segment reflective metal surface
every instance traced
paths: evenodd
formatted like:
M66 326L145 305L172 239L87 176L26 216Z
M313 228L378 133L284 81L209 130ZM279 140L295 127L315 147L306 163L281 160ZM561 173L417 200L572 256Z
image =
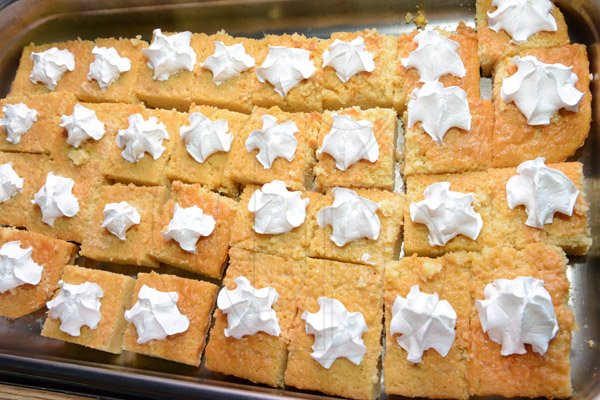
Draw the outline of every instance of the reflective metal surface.
M416 13L417 2L388 0L263 0L248 2L237 0L194 2L171 1L167 4L151 1L22 0L0 9L0 94L5 96L13 79L21 49L30 42L42 43L79 37L87 39L115 36L131 37L139 34L148 39L153 28L158 27L171 31L186 30L211 33L224 29L233 34L260 37L263 33L300 32L308 35L324 37L333 31L375 27L384 33L395 34L415 29L403 21L407 12ZM305 393L272 389L213 374L202 367L198 369L126 353L116 356L40 337L44 312L40 312L11 323L0 319L0 374L36 377L36 382L63 381L84 388L93 388L140 395L146 398L161 397L193 398L210 395L220 398L240 397L273 398L284 396L314 397ZM569 277L572 283L572 302L579 329L573 336L572 353L572 379L576 398L600 398L600 203L600 131L596 122L600 120L600 108L597 100L600 96L600 0L556 0L566 16L572 40L587 45L593 74L594 118L591 134L584 148L574 158L585 162L587 196L590 202L592 231L595 241L589 256L571 259ZM462 19L473 25L475 8L473 0L429 0L418 3L432 25L452 26Z

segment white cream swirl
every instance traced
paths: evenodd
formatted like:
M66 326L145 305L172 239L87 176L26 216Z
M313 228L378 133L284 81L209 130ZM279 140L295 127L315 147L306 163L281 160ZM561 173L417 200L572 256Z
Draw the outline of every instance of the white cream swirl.
M467 98L466 92L459 87L455 86L445 87L437 81L427 82L420 88L414 89L411 93L408 103L408 128L412 128L420 120L422 129L438 144L442 144L445 135L450 128L455 127L469 131L471 128L471 123L472 119Z
M514 74L503 79L501 90L501 99L507 103L513 102L519 110L527 119L527 123L533 126L550 124L551 117L562 108L572 112L577 112L584 93L580 91L574 86L578 81L577 75L572 72L573 67L568 67L562 64L548 64L541 62L534 56L521 57L517 56L511 60L518 68Z
M12 162L8 162L0 165L0 203L3 203L10 199L19 193L21 193L23 189L24 179L19 176L16 172L13 167Z
M211 71L213 75L213 83L220 85L234 77L238 76L243 72L255 66L255 62L254 58L247 54L242 43L236 43L230 46L225 45L222 41L214 41L215 50L213 54L208 57L201 66Z
M556 32L558 28L556 21L551 12L553 7L552 1L547 0L492 0L492 6L498 8L491 12L487 11L488 21L488 27L496 32L503 30L507 32L511 37L513 42L520 44L526 41L535 34L542 31L547 31Z
M390 325L390 335L401 334L395 338L397 342L408 353L407 360L413 363L421 363L423 354L428 349L435 349L443 358L447 355L455 339L455 328L457 317L455 310L447 300L440 300L438 293L428 294L420 291L419 285L411 286L409 294L405 298L397 295L392 308L392 319Z
M103 213L103 221L101 226L107 230L122 241L126 241L126 231L134 225L140 224L142 218L136 208L125 201L122 201L117 203L107 203L104 208Z
M56 219L63 216L68 217L74 217L79 211L79 202L72 192L75 182L70 178L55 175L51 170L46 177L45 183L35 195L32 204L37 204L40 208L42 215L42 221L52 227Z
M125 319L129 322L135 325L138 338L136 343L143 344L152 340L162 340L169 336L182 333L188 330L190 323L188 318L180 312L177 306L179 295L177 292L163 292L150 287L144 284L141 288L138 294L138 300L131 309L125 311Z
M196 254L196 246L200 237L205 237L211 235L215 229L216 223L215 219L210 215L204 213L202 209L196 206L186 207L180 207L178 203L175 203L173 216L167 227L166 231L161 232L162 237L168 240L175 240L184 251L194 254Z
M269 46L269 52L265 60L261 66L256 68L256 73L258 80L262 83L269 82L280 96L286 97L290 90L302 81L311 77L317 69L310 59L310 51L304 49L283 47L284 46Z
M229 126L228 121L223 119L214 121L199 112L192 112L188 117L190 125L180 127L180 138L184 141L187 151L194 160L200 163L204 163L212 154L219 152L229 152L233 139L233 135L229 130Z
M143 54L148 58L148 65L153 71L153 80L164 81L181 70L193 71L196 61L196 54L191 45L192 33L187 31L178 33L171 35L164 35L159 28L153 31L153 40L150 46L142 50Z
M246 276L240 276L235 278L236 288L232 290L223 287L220 291L217 298L217 306L227 317L228 326L224 330L225 337L232 337L236 339L240 339L245 336L254 335L260 331L272 336L280 336L281 331L276 313L272 306L277 302L279 296L276 290L272 287L265 287L258 289L251 285Z
M477 300L476 303L482 328L488 335L491 340L502 345L501 355L506 356L513 354L525 354L527 351L524 345L528 344L532 346L534 352L542 355L546 353L550 342L555 336L559 328L555 314L551 296L544 287L544 281L535 278L522 276L511 280L507 279L498 279L487 285L484 290L485 300Z
M77 337L81 335L81 327L86 326L92 330L96 329L102 317L100 312L101 300L105 293L97 283L86 282L79 284L71 284L60 280L59 285L60 289L55 297L50 301L46 303L49 317L55 319L59 319L61 322L59 329L71 336Z
M33 63L33 67L30 76L30 80L35 84L39 82L44 84L48 90L53 91L61 78L68 71L74 71L75 67L75 57L71 52L65 49L61 50L55 47L42 52L32 52L30 56Z
M331 67L335 69L337 77L344 83L348 82L352 76L363 71L372 72L376 69L372 53L368 51L365 45L364 40L360 35L349 42L342 41L337 39L323 52L323 68L327 67Z
M32 247L23 248L20 241L11 241L3 244L0 248L0 294L11 290L25 284L36 285L40 283L43 271L43 267L35 262L32 258Z
M102 90L106 90L111 85L118 80L121 74L131 70L131 61L126 57L121 57L114 47L100 47L94 46L91 53L95 56L94 61L90 64L89 71L87 75L87 80L96 80L99 86Z
M474 211L472 204L474 197L473 193L465 193L450 191L450 182L438 182L430 185L424 190L425 199L419 202L411 202L410 207L410 217L412 221L426 225L429 232L428 238L430 246L444 246L453 238L461 234L473 240L477 239L483 226L483 221L481 215Z
M163 140L169 140L169 135L165 125L153 116L145 121L142 115L138 113L128 116L129 125L127 129L120 129L117 134L116 139L117 144L122 150L121 155L127 162L136 163L143 158L147 151L156 161L162 155L166 148L163 144Z
M342 247L347 243L364 238L374 240L378 239L381 228L381 224L376 211L379 209L379 204L368 199L362 197L352 190L339 187L335 187L332 191L334 199L332 206L328 206L321 209L317 215L317 223L322 228L328 225L332 225L332 233L330 238L338 247Z
M95 111L77 103L74 108L72 115L61 115L61 126L67 130L67 143L76 148L78 148L85 140L92 139L96 141L100 140L105 135L105 124L98 119Z
M262 116L262 128L259 130L253 130L247 138L245 145L247 151L251 152L257 149L259 150L256 158L265 169L270 169L277 158L281 157L291 162L294 158L298 142L294 135L299 131L294 121L289 121L279 124L277 122L277 118L268 114Z
M508 180L506 186L507 201L511 210L520 205L524 205L528 216L525 224L532 227L543 229L544 224L552 224L555 212L559 212L565 215L572 216L579 193L575 185L562 171L547 167L542 156L533 160L529 160L522 163L517 167L517 174Z
M37 110L31 109L24 103L19 103L15 104L5 104L2 110L4 114L3 119L0 119L0 126L2 126L6 129L7 135L7 141L12 144L18 144L21 142L21 138L33 125L37 120Z

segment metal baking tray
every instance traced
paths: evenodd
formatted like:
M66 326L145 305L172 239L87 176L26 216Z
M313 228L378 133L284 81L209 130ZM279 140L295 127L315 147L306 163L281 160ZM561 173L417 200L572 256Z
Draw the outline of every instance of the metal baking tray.
M232 34L259 37L266 33L300 32L310 36L327 37L331 32L374 27L385 34L398 34L412 30L415 26L405 23L406 14L423 10L430 24L450 28L462 20L474 25L475 0L326 0L261 0L255 1L231 0L192 2L171 1L166 4L149 0L130 1L106 0L97 2L82 0L23 0L15 2L0 0L0 95L4 96L9 90L23 46L31 42L42 43L77 38L90 39L115 36L133 37L139 34L148 39L155 26L170 31L186 30L211 33L224 29ZM116 356L39 336L45 313L41 311L12 322L0 318L0 379L33 385L120 396L124 395L142 398L270 398L295 397L326 398L315 393L274 389L211 373L203 367L195 368L126 353ZM574 398L600 398L600 203L600 131L596 122L600 119L599 95L600 51L600 0L556 0L567 20L572 41L587 44L591 63L594 119L590 136L585 146L574 158L584 162L586 192L591 205L591 222L594 245L587 257L571 258L568 273L572 285L571 303L576 315L579 330L574 333L571 354Z

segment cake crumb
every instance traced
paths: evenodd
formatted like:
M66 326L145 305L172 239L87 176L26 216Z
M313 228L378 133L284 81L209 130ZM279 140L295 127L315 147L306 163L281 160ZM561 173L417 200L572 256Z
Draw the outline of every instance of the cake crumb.
M87 162L88 161L90 156L88 152L86 150L82 149L71 149L70 151L69 149L67 156L76 166L80 166Z
M424 28L428 23L428 21L424 14L423 10L418 7L417 8L417 13L415 16L414 14L410 12L406 13L404 20L406 24L414 23L417 27L418 28Z
M431 260L430 260L423 262L422 268L423 278L427 281L428 281L432 278L438 273L442 270L442 264L439 262Z
M592 349L593 349L598 347L597 343L593 340L591 340L591 339L587 341L588 347Z

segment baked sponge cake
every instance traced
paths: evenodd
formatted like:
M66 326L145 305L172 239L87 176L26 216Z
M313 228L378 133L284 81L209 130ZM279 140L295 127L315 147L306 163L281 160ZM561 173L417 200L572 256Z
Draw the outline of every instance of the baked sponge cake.
M100 311L101 318L96 328L92 330L87 325L81 326L80 336L73 336L60 330L61 320L47 317L41 332L42 336L48 337L85 346L91 348L115 354L121 354L123 337L126 324L123 314L130 299L135 280L131 277L106 271L84 268L67 264L60 279L66 283L76 285L88 282L97 284L103 290L103 295L100 300Z
M0 228L0 246L16 241L20 242L19 247L23 249L32 247L31 260L43 268L39 284L24 284L0 294L0 316L11 319L15 319L29 314L42 308L53 295L58 286L58 282L65 266L73 262L77 253L77 246L71 243L42 235L38 233L10 228Z
M542 244L530 244L521 251L506 247L484 248L481 253L473 255L474 260L472 265L471 292L474 299L484 299L484 287L498 278L512 279L521 276L533 277L544 281L544 287L550 294L559 329L555 336L550 342L547 352L543 355L533 352L531 347L526 344L526 354L501 355L501 345L492 341L482 329L476 307L472 308L470 340L467 375L469 392L471 396L499 395L505 397L527 397L568 398L572 393L570 374L570 355L571 333L575 326L573 315L567 304L569 288L566 272L567 259L559 248Z
M255 334L243 336L239 339L225 336L224 331L228 326L227 315L217 308L213 315L214 323L205 352L205 365L209 370L276 387L282 387L287 358L287 349L297 310L296 303L299 288L303 286L306 263L305 259L293 260L282 257L254 252L237 248L231 248L229 266L222 286L232 290L236 288L235 278L246 277L252 286L257 289L272 287L277 291L279 297L273 305L281 331L280 336L274 336L261 331Z

